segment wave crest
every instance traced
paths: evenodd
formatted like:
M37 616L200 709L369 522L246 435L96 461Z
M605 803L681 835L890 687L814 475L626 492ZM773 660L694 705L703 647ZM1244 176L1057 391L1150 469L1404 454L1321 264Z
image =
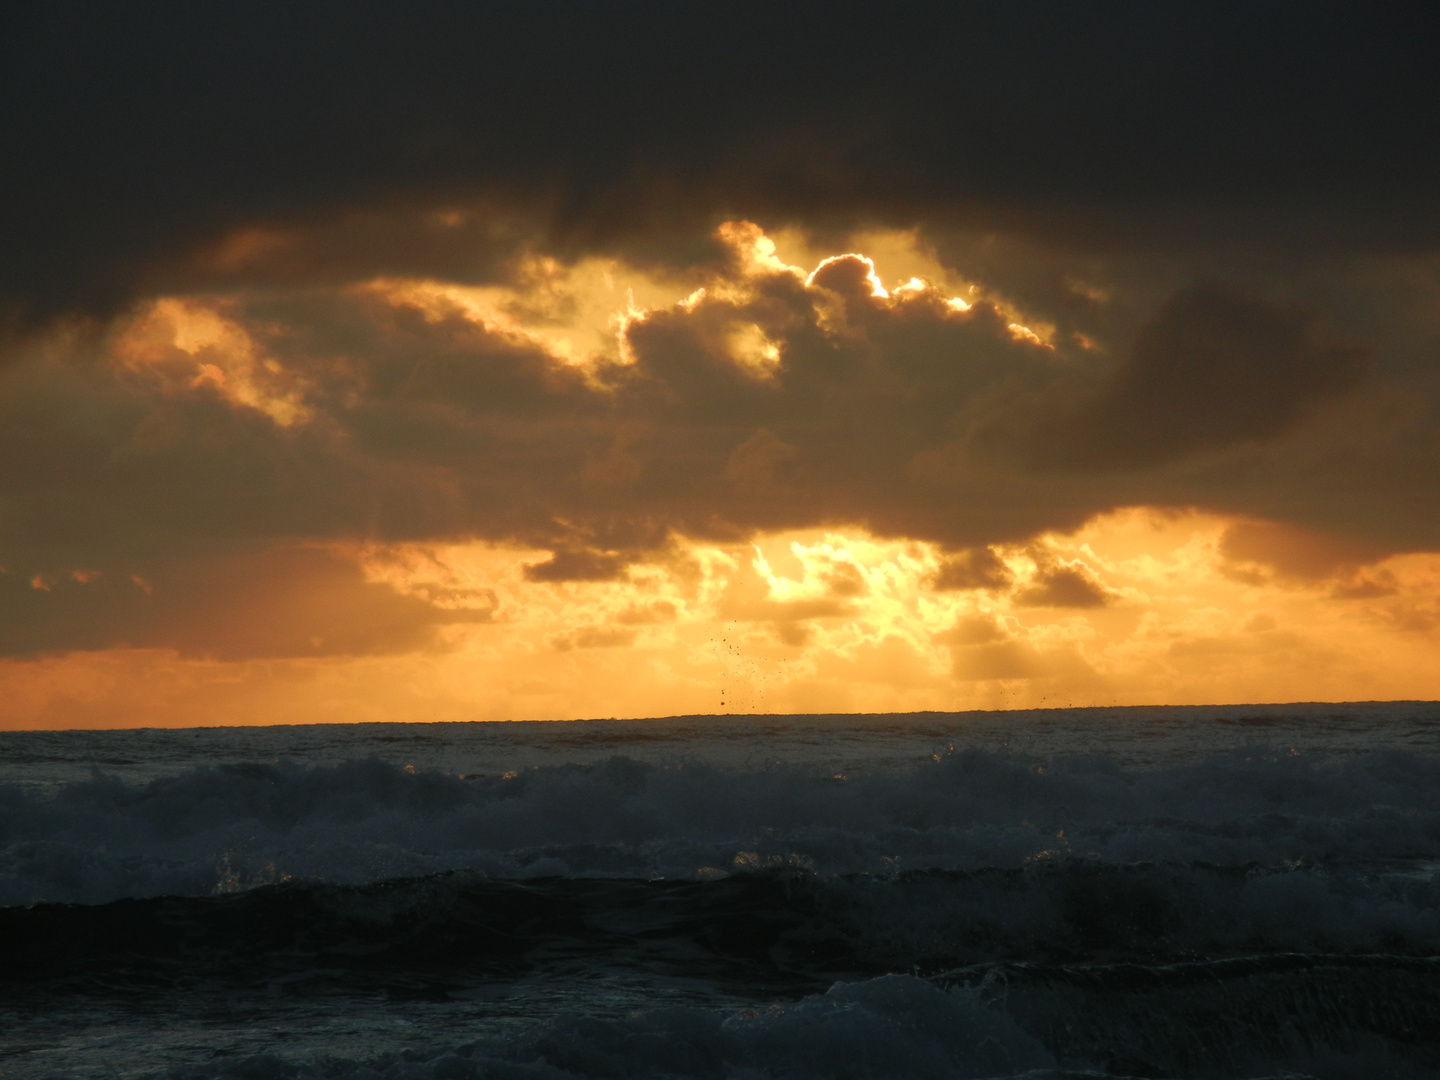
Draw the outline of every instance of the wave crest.
M47 795L0 785L0 904L97 903L128 896L207 895L297 878L356 884L469 867L500 878L562 877L689 878L777 865L809 866L822 876L927 869L1016 868L1044 861L1079 860L1102 864L1166 862L1277 866L1440 858L1440 761L1425 755L1389 750L1340 761L1251 749L1184 766L1130 770L1103 756L1039 759L967 749L903 773L841 779L785 768L757 770L655 766L617 756L597 765L549 766L514 774L467 777L435 771L412 771L374 759L313 768L284 762L204 767L137 785L100 773Z

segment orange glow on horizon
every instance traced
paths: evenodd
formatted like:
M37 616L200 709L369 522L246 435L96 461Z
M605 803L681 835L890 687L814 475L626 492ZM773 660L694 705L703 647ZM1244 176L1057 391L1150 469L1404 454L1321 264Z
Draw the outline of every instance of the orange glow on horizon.
M115 727L365 720L502 720L736 712L906 711L1080 705L1440 698L1440 553L1386 555L1278 522L1142 506L1098 515L1074 531L957 552L912 537L875 535L850 522L867 518L840 496L793 515L752 513L748 504L806 496L818 460L844 464L847 439L875 457L888 452L899 421L865 444L849 427L805 461L797 436L758 410L693 459L711 494L743 509L720 527L690 525L724 541L665 534L666 521L707 519L656 513L659 552L602 551L570 581L534 571L556 552L457 539L477 526L425 529L259 537L249 555L198 560L180 587L167 581L163 565L112 566L85 553L16 576L28 599L56 599L77 586L91 596L118 585L157 602L186 587L215 601L195 622L246 639L235 660L157 648L117 648L0 660L6 727ZM1110 344L1067 332L947 269L913 231L875 231L848 238L849 255L817 252L803 234L736 221L719 226L723 257L681 281L594 256L571 264L529 253L517 258L508 284L477 286L419 278L375 278L340 289L380 339L403 323L453 331L460 365L516 353L595 395L595 449L556 455L549 474L605 510L644 478L646 425L670 414L605 414L630 366L682 322L684 349L733 377L757 400L783 394L788 372L806 373L805 332L859 350L911 326L984 329L1008 363L1062 364ZM306 364L233 296L158 297L119 324L108 342L110 373L152 411L126 431L119 452L136 456L171 437L163 409L188 395L224 405L267 433L298 441L326 432L323 381L351 376L341 347ZM886 476L940 499L969 449L946 429L931 442L908 448ZM327 629L377 611L385 632L280 649L282 616L302 610ZM240 235L218 258L244 261L277 247L283 237ZM828 521L827 527L753 533L753 522ZM361 537L438 534L449 539L386 546ZM261 573L279 583L262 604L248 588ZM432 470L445 480L475 466L466 457ZM564 498L535 501L565 529ZM1075 280L1066 288L1102 304L1104 290ZM188 641L115 635L110 641Z
M1440 697L1440 677L1431 661L1440 632L1440 555L1395 556L1374 566L1299 579L1226 556L1226 532L1244 523L1209 515L1133 510L1099 517L1072 535L1046 535L1026 545L993 548L997 588L940 589L947 557L931 544L872 537L859 530L765 535L734 547L680 542L663 561L633 566L616 581L545 583L523 577L539 553L475 544L359 550L368 578L452 609L494 609L488 623L455 622L430 651L390 656L278 661L185 660L163 650L115 650L0 663L9 727L154 726L378 720L506 720L754 712L860 712L1195 702L1211 703Z

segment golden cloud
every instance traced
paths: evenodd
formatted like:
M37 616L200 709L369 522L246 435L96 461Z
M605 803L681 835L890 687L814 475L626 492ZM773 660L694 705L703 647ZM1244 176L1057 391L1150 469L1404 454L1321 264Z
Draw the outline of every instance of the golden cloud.
M1305 312L1225 285L1180 286L1145 314L1130 342L1086 332L947 269L915 233L875 233L825 256L805 238L734 221L719 229L711 255L681 272L589 256L571 262L522 248L485 284L393 275L301 289L258 288L146 301L101 338L59 337L0 370L0 450L33 467L5 475L0 650L15 658L123 648L211 662L359 663L359 658L469 656L507 689L499 713L581 708L560 683L611 687L613 710L699 708L713 696L716 639L733 665L726 708L763 697L767 707L1002 704L1060 693L1098 702L1123 685L1129 701L1264 682L1249 661L1263 650L1274 687L1307 685L1275 658L1291 657L1306 679L1335 666L1326 633L1426 636L1435 619L1418 568L1394 553L1434 547L1416 513L1360 516L1348 530L1332 527L1351 491L1314 462L1347 454L1417 454L1363 388L1368 360ZM1116 290L1056 276L1075 311L1114 307ZM225 254L224 266L289 257L290 243L256 241ZM1320 412L1358 392L1366 425L1324 426ZM1281 615L1303 603L1333 606L1307 624ZM1218 683L1195 675L1199 655L1231 669ZM653 693L631 688L633 657L642 657ZM1159 507L1138 518L1106 516L1125 506ZM1180 544L1162 512L1192 524ZM508 646L487 637L490 623L505 624ZM1372 482L1363 497L1396 499ZM1426 473L1392 469L1395 484Z

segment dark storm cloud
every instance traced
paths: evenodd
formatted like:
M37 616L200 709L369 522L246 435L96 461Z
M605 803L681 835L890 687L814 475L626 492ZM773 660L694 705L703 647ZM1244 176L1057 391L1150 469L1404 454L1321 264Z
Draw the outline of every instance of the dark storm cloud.
M1373 554L1440 546L1432 407L1436 335L1423 281L1406 331L1387 337L1398 311L1349 296L1363 272L1440 242L1440 86L1434 20L1414 6L1067 4L602 6L531 4L9 6L0 41L0 315L12 334L0 371L0 654L140 644L221 657L352 655L429 647L447 622L487 618L486 604L458 612L364 579L355 544L489 539L552 552L523 571L532 583L620 580L638 558L678 558L674 536L736 542L760 530L858 525L947 547L934 588L1007 590L1011 575L992 551L1124 505L1193 506L1282 522ZM599 253L707 293L629 322L627 352L583 371L456 303L387 289L382 277L531 286L525 267ZM812 277L749 262L714 226L739 217L800 226L826 251L870 225L917 227L944 264L978 286L967 308L935 285L880 295L861 256L830 258ZM1358 580L1358 555L1311 574L1301 544L1239 529L1225 543L1234 571ZM189 350L138 323L156 295L190 297L246 339ZM1060 661L1002 640L961 642L965 678L1049 670ZM1097 607L1109 596L1079 569L1044 566L1020 603ZM823 611L773 605L760 614L799 641L803 619L837 616L864 584L837 567ZM557 638L557 648L619 644L619 634ZM1033 315L1048 345L1010 326ZM1297 284L1313 263L1332 275L1319 285Z
M453 306L421 307L404 292L314 290L199 307L227 327L191 354L170 343L173 327L157 314L121 325L99 355L57 359L41 350L0 370L0 483L9 653L126 644L163 644L189 652L265 655L258 641L268 632L279 654L383 651L426 640L454 614L362 581L358 567L338 554L283 555L295 541L330 544L484 538L549 548L553 556L526 569L530 581L613 580L635 559L666 552L674 534L733 541L759 529L854 519L943 539L1027 535L1054 517L1046 505L973 507L962 512L906 477L915 456L965 437L968 413L999 387L1044 380L1052 364L1045 349L1014 337L1000 313L983 303L958 312L931 288L888 299L872 294L863 260L843 257L822 268L811 285L791 271L731 265L710 281L715 294L648 314L627 335L634 362L601 365L591 382L533 342L488 327ZM218 555L238 547L281 563L256 563L253 582ZM756 367L742 346L753 339L770 342L776 368ZM279 579L308 566L319 592L296 591ZM846 597L862 586L838 567L831 591ZM352 615L317 624L323 600ZM246 603L226 605L230 588Z
M1349 505L1343 479L1286 465L1298 434L1277 439L1265 459L1249 428L1220 427L1201 468L1188 461L1084 471L1029 468L993 438L997 429L1028 439L1088 363L1104 403L1134 357L1109 375L1082 348L1049 348L1027 337L987 300L964 306L931 285L878 293L863 258L836 256L810 276L744 256L759 232L732 229L733 257L711 272L703 292L630 323L627 354L583 371L554 357L536 341L487 323L444 296L372 287L224 296L122 322L106 343L78 337L73 357L56 344L0 369L0 496L4 499L3 650L11 655L125 644L166 646L194 656L354 655L434 646L445 623L487 619L493 601L452 609L366 580L350 554L357 542L440 542L478 537L550 550L523 572L531 582L622 580L634 560L680 558L675 536L733 542L761 530L859 523L881 534L931 540L950 548L934 588L1008 590L1012 577L987 544L1015 543L1121 505L1221 505L1257 516ZM1317 555L1290 534L1236 526L1223 551L1242 575L1251 561L1289 573ZM1049 565L1015 598L1021 605L1084 608L1107 604L1110 595L1079 568ZM866 585L849 567L836 564L822 608L750 607L780 625L839 613ZM1393 515L1362 521L1372 559L1395 547ZM1283 309L1236 301L1268 329L1308 325ZM967 671L1011 670L1019 662L1011 645L967 660ZM209 326L213 344L174 345L176 325ZM1303 401L1308 369L1289 371ZM1261 480L1235 485L1235 468ZM1376 496L1404 509L1394 489ZM1173 302L1154 323L1173 323Z
M1242 440L1266 441L1282 435L1296 423L1311 404L1358 388L1369 370L1370 359L1362 348L1328 343L1320 337L1310 313L1274 306L1216 282L1181 289L1140 329L1128 356L1111 375L1097 397L1061 433L1053 433L1039 452L1061 467L1142 466L1167 462L1196 451L1231 445Z
M998 310L984 301L959 312L935 289L908 291L887 299L873 295L866 261L846 255L818 268L809 283L787 272L771 272L749 280L749 291L737 298L722 289L696 303L656 313L631 328L629 337L639 368L618 373L616 406L639 434L628 450L639 466L631 484L599 493L608 506L624 506L632 497L689 535L742 536L756 528L782 529L829 521L861 522L885 533L930 537L961 545L1029 534L1054 507L985 499L965 505L943 495L951 450L960 453L972 430L1055 378L1056 364L1050 350L1015 336ZM775 350L775 370L746 363L735 352L749 329L758 330Z
M39 319L64 310L110 311L136 293L227 274L276 278L414 272L485 277L496 271L484 243L458 244L427 213L480 199L513 208L511 223L487 244L543 230L555 245L629 244L633 251L673 242L678 226L742 214L848 227L858 220L967 222L1065 235L1086 245L1166 243L1219 231L1311 244L1409 248L1436 238L1432 193L1440 179L1440 116L1435 17L1421 5L1341 4L959 3L878 9L869 4L722 5L428 2L405 4L40 3L7 5L0 60L0 296L11 318ZM224 239L249 228L291 238L267 252Z

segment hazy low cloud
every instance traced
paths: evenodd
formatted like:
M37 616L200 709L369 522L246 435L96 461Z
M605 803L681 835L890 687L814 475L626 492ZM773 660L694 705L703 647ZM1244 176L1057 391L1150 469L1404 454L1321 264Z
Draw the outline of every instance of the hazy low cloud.
M1316 533L1281 522L1243 521L1230 526L1221 537L1219 548L1228 572L1244 580L1267 574L1294 581L1308 582L1352 578L1366 565L1378 562L1390 552L1376 542Z
M490 608L441 608L378 583L367 583L355 561L317 548L279 548L211 555L165 564L150 578L123 571L123 563L109 570L77 569L64 574L0 575L0 654L19 655L124 647L161 647L184 656L228 659L350 656L413 651L434 646L441 625L489 621Z

